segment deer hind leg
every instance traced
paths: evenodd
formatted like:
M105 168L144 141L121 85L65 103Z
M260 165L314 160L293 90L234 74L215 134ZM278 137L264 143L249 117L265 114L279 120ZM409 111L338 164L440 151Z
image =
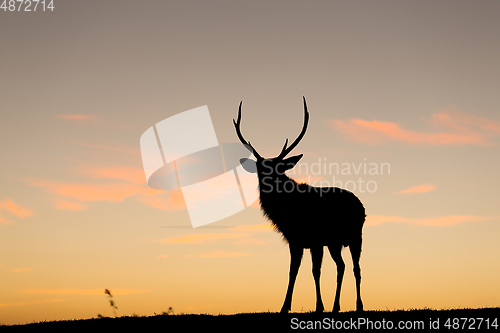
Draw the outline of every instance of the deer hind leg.
M342 247L341 245L334 245L336 246L329 245L328 248L333 260L336 264L337 268L337 280L336 293L332 312L340 312L340 298L342 282L345 269L345 265L341 255L341 251Z
M317 300L316 305L316 312L323 312L324 310L320 289L320 280L321 270L323 255L323 245L318 247L311 247L312 267L312 271L315 283Z
M291 310L292 296L295 282L296 278L301 262L303 254L303 248L299 246L293 246L289 244L291 258L290 262L289 281L288 287L284 303L281 310L281 313L286 313Z
M363 304L361 298L360 286L361 284L361 271L359 263L361 252L361 244L362 242L360 237L359 241L355 242L350 245L350 249L351 255L353 262L353 270L356 282L357 301L356 304L356 311L363 311Z

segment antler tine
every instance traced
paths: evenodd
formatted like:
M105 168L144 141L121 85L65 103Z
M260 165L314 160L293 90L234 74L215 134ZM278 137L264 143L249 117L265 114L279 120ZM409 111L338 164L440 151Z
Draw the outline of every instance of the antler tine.
M237 135L242 144L257 158L262 158L252 146L250 143L245 140L241 133L240 125L241 119L241 111L242 101L241 101L239 106L238 117L236 122L233 118L233 123L235 127Z
M286 151L288 142L288 138L287 138L281 152L280 151L280 155L278 156L280 156Z
M308 124L309 118L309 114L307 108L306 100L304 96L303 95L304 107L304 122L303 127L301 132L294 142L287 148L288 138L286 141L281 153L280 152L279 158L283 158L295 148L301 140L305 134Z

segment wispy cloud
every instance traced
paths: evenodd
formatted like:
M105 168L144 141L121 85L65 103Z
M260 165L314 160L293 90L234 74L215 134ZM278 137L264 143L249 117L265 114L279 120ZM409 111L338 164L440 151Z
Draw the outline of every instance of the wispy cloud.
M230 228L230 230L237 231L241 232L241 231L245 232L260 231L272 231L273 229L271 223L261 223L263 224L243 225Z
M186 207L183 195L182 196L182 191L178 190L173 190L166 193L161 193L157 195L152 195L150 196L142 195L137 198L142 202L152 207L163 210L168 211L173 211L181 209L185 209Z
M0 202L0 210L6 211L16 216L17 217L22 219L31 216L33 216L33 212L27 208L21 206L21 205L14 203L11 199L7 199Z
M87 206L82 203L78 202L73 202L57 199L59 200L55 200L54 207L55 209L62 210L79 211L85 209L86 207Z
M32 180L28 181L30 185L44 188L46 192L60 197L69 198L85 202L109 201L114 202L122 201L128 197L140 194L147 195L155 195L163 192L141 185L122 183L95 184L81 183L57 182L42 180Z
M6 212L14 216L19 219L23 219L34 215L34 213L29 209L13 202L13 201L9 199L4 199L6 200L0 201L0 212ZM14 224L15 220L13 220L4 216L0 216L0 225L10 225Z
M228 228L232 232L220 233L201 233L193 234L177 237L152 240L150 241L165 243L185 244L200 243L215 243L221 240L234 240L234 244L240 245L245 244L256 244L261 245L265 243L260 240L250 237L257 232L265 232L272 231L273 229L270 223L264 223L262 224L244 225Z
M266 243L260 239L256 238L246 237L248 238L243 238L238 240L234 242L234 244L239 245L246 245L250 244L257 245L263 245Z
M162 255L159 255L155 257L158 258L162 258L160 259L170 258L170 255L166 254Z
M104 289L32 289L30 290L25 290L24 293L27 294L39 294L60 295L71 295L69 294L78 295L104 295ZM128 295L133 294L146 293L150 290L141 289L112 289L112 295Z
M81 167L78 169L81 173L96 179L108 179L123 180L133 184L142 184L146 183L145 173L142 168L129 167L121 166L116 166L112 167Z
M153 241L164 243L213 243L217 242L222 239L234 239L243 238L251 235L247 233L207 233L205 234L197 234L189 235L178 237L156 240Z
M0 303L0 307L20 306L24 305L43 304L48 303L52 303L61 302L65 300L63 299L52 299L50 300L42 300L32 301L20 302L4 303Z
M235 257L250 256L250 254L242 252L226 252L218 250L214 250L214 251L199 254L198 257L203 258L228 258Z
M1 224L6 225L10 225L14 223L14 222L4 217L0 216L0 226Z
M397 141L415 145L446 145L463 146L468 145L489 146L497 144L492 139L500 135L500 122L468 114L464 112L454 109L450 109L439 113L433 114L430 121L426 121L430 126L433 131L425 132L421 132L403 128L398 124L391 122L373 120L353 119L345 121L341 120L332 120L331 125L334 129L345 135L346 138L354 141L367 143L373 145L377 145L393 141Z
M482 222L494 219L499 219L499 216L482 216L460 215L445 216L436 218L409 218L397 216L371 215L367 215L365 225L368 226L374 226L386 223L406 223L415 225L430 226L449 226L461 223L468 222Z
M76 121L96 120L96 115L94 114L58 114L60 115L55 115L56 118L67 120Z
M30 179L26 180L29 185L43 188L45 192L54 196L54 208L60 210L68 210L79 211L88 207L84 203L93 202L105 201L112 202L120 202L129 197L134 197L139 201L149 206L159 209L170 211L185 209L185 205L184 198L181 191L164 191L151 188L147 186L143 170L132 167L81 167L76 170L84 175L95 179L110 180L106 183L80 182L62 182L39 179ZM11 221L7 219L0 219L0 223L7 224ZM12 208L12 204L8 203L10 208Z
M434 190L435 188L436 190L436 186L432 184L420 184L422 185L417 185L403 190L398 193L405 194L415 194L426 193Z

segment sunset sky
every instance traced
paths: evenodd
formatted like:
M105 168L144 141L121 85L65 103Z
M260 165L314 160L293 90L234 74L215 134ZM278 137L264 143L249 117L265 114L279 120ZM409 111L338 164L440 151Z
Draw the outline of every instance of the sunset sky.
M209 225L193 230L181 191L158 191L147 186L138 142L142 134L155 123L186 110L208 105L218 142L238 142L232 121L235 116L242 100L242 132L263 157L278 156L286 138L293 140L300 132L303 121L302 95L306 97L310 114L308 131L293 153L303 155L302 168L291 171L290 177L319 186L343 184L361 199L368 215L363 233L362 294L365 310L423 308L492 307L500 305L500 248L499 171L500 159L500 1L131 1L54 1L54 11L0 11L0 324L7 324L115 315L103 290L109 289L118 308L117 315L151 315L173 308L175 313L225 313L279 311L287 291L289 258L288 248L261 213L257 202L239 213ZM315 296L309 251L305 252L291 307L294 312L315 310ZM325 251L321 283L325 308L332 311L337 268ZM355 285L348 249L343 251L346 268L341 299L341 311L355 310Z

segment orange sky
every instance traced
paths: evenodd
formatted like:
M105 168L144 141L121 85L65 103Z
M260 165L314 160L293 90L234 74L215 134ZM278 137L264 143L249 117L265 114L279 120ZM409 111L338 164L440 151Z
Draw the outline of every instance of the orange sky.
M219 142L237 142L232 121L243 99L242 132L263 157L277 156L284 142L297 136L303 122L302 97L306 95L310 117L308 131L293 153L305 155L289 176L319 186L337 183L355 192L365 206L367 214L361 263L364 309L486 307L499 306L498 235L500 231L498 176L500 134L498 40L500 3L493 1L429 1L407 2L396 1L236 2L229 1L147 2L119 1L56 2L54 12L0 12L0 149L2 153L0 199L0 324L114 315L103 290L109 289L118 308L117 315L150 315L173 309L175 313L222 313L279 311L285 296L289 262L288 247L263 218L257 202L237 214L193 230L181 191L158 191L147 186L140 155L139 138L151 125L178 113L207 104ZM298 278L291 310L313 311L315 298L310 259L306 251ZM323 300L328 311L332 308L337 268L325 252L322 280ZM355 291L350 254L343 250L346 267L341 303L342 311L355 309Z

